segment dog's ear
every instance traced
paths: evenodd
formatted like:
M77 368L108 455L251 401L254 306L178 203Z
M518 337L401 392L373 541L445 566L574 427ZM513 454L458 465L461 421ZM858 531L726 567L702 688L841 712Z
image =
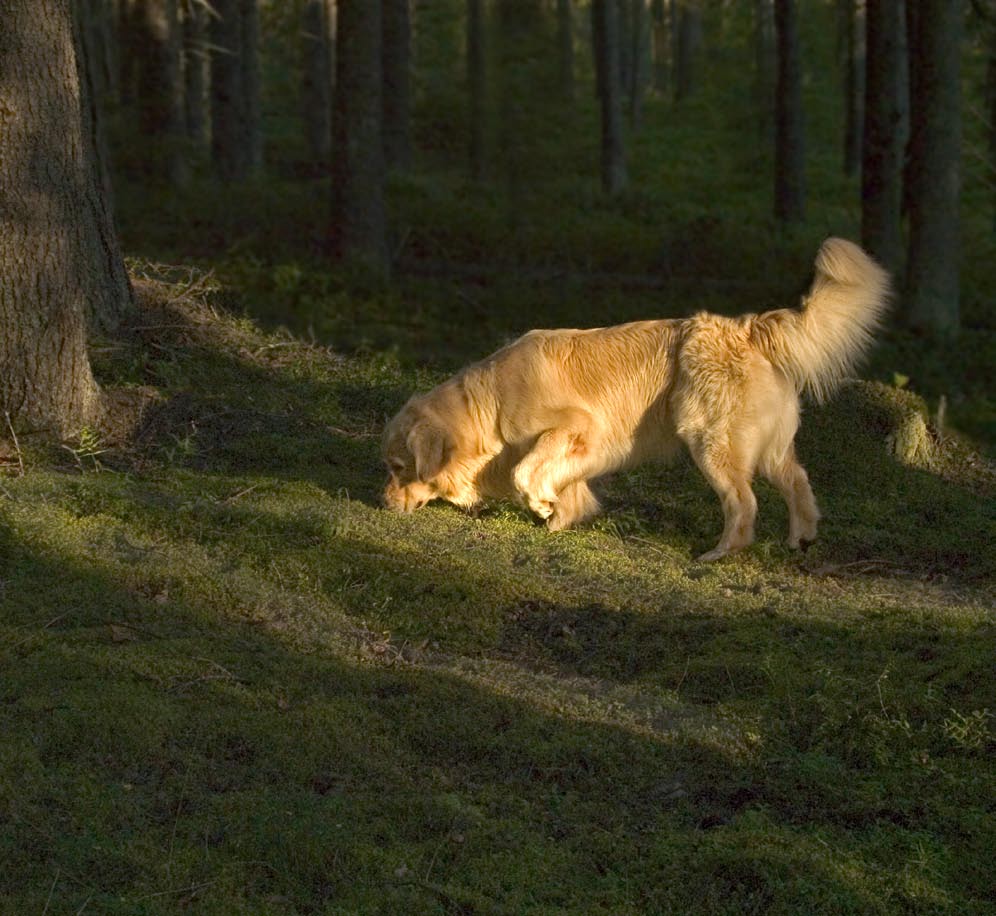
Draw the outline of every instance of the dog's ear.
M435 478L447 464L454 447L454 442L448 433L437 425L422 421L413 426L407 437L407 445L415 461L417 478L421 481L428 482Z

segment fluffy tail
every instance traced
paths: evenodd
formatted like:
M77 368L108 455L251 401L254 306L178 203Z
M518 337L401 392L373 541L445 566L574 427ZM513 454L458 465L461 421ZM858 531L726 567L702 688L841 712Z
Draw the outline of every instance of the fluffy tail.
M755 319L752 329L752 341L765 356L795 382L799 390L807 389L817 401L823 401L850 374L870 346L888 305L890 294L888 274L857 245L839 238L829 238L822 245L816 257L814 282L798 310L786 309L764 313Z

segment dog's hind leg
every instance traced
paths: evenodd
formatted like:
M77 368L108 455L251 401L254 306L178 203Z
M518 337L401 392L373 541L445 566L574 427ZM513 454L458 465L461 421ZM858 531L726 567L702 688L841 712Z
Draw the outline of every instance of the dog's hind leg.
M817 525L820 515L806 472L796 459L794 448L791 444L781 460L770 463L766 460L762 460L760 469L765 476L781 493L787 505L789 514L789 547L797 549L805 543L814 541L817 536Z
M723 533L716 547L700 556L699 561L713 561L745 547L753 542L757 503L751 487L752 471L745 461L739 460L727 445L696 438L687 442L693 459L721 500L725 521Z

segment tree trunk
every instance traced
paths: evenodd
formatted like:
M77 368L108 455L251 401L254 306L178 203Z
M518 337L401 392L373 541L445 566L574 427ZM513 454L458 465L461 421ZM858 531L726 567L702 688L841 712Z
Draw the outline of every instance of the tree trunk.
M409 0L383 0L383 45L382 49L383 67L383 129L385 164L389 171L408 171L411 167L412 154L411 131L411 60L412 26Z
M183 22L185 105L186 127L187 136L195 148L206 147L208 140L208 111L207 107L209 54L208 39L208 12L205 6L197 0L186 0Z
M619 50L620 35L619 30L618 8L616 0L593 0L592 8L594 48L597 78L601 107L601 170L603 191L611 195L619 194L628 184L623 136L622 102L620 81Z
M773 139L772 130L775 93L775 82L773 9L770 0L754 0L754 51L755 63L754 72L758 135L770 144Z
M862 182L862 243L866 250L891 272L899 270L902 255L901 216L904 145L900 131L899 91L900 47L898 37L903 27L898 0L866 0L867 61Z
M176 0L144 0L141 10L142 17L140 23L142 39L139 73L139 122L144 140L153 144L146 157L153 166L153 173L163 176L174 186L185 186L189 177L183 140L185 132L184 94L181 79L181 40L177 4Z
M989 129L989 156L990 174L996 176L996 22L990 26L989 45L989 53L986 78L987 86ZM996 193L993 193L993 232L996 233Z
M569 104L573 103L575 93L574 76L574 38L572 0L557 0L558 45L559 59L559 79L561 96Z
M637 130L642 123L644 98L650 70L650 28L649 15L646 0L629 0L632 4L631 13L631 56L630 83L628 87L630 124Z
M118 56L118 78L119 100L122 106L131 106L135 101L137 89L137 77L140 55L138 49L139 39L138 16L139 18L138 0L118 0L116 25Z
M668 91L670 82L669 77L670 55L669 51L670 43L668 24L668 17L665 0L652 0L652 44L653 66L653 88L657 93L664 94Z
M335 103L332 186L333 193L334 246L339 256L362 262L379 272L387 272L389 265L384 197L385 176L382 128L382 21L380 0L339 0L337 30L337 71Z
M675 100L680 101L690 96L696 87L696 76L695 72L702 34L701 10L698 5L698 0L683 0L677 6L677 22L675 64Z
M864 108L863 103L865 58L862 13L858 0L842 0L840 10L843 51L843 83L845 118L843 162L845 175L852 175L857 172L861 163Z
M332 100L333 78L331 66L330 30L328 20L329 16L327 0L305 0L302 16L302 50L303 66L302 103L306 142L312 161L322 168L327 168L331 158L332 120Z
M259 10L258 0L241 0L241 55L242 89L245 101L246 122L243 127L243 139L247 146L250 175L261 173L263 166L263 151L261 85Z
M908 323L916 329L942 336L954 335L959 327L959 209L961 130L960 57L964 9L957 0L920 0L913 20L914 30L909 37L912 98L909 191L910 237L908 251L907 284Z
M259 73L259 47L258 8L255 0L215 0L213 7L217 14L211 21L211 102L212 156L218 176L224 181L246 180L262 166L262 141Z
M86 314L88 297L99 287L118 288L109 261L120 258L115 243L109 248L95 220L95 204L103 195L85 128L88 86L80 80L70 0L9 0L0 7L0 161L0 276L0 407L26 427L50 429L64 436L100 419L100 392L91 372L86 350Z
M803 115L801 97L801 65L795 0L775 0L775 19L778 53L778 66L775 111L776 140L775 155L775 216L785 222L802 221L805 215L805 164Z
M468 70L470 138L470 154L471 174L475 180L483 180L485 173L486 106L485 101L486 81L486 66L484 8L484 0L468 0L467 9L467 64Z

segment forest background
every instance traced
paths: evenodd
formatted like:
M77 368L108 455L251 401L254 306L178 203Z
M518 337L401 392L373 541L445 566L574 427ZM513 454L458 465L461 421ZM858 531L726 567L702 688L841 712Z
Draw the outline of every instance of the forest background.
M996 256L996 9L979 3L701 2L502 0L391 2L91 0L74 6L103 177L127 265L132 301L120 325L89 330L89 362L113 409L54 440L8 413L0 497L0 850L0 902L8 912L802 912L993 912L994 691ZM380 510L379 429L408 396L531 327L591 326L710 310L731 314L793 304L805 288L817 246L830 233L864 241L896 274L896 305L864 375L827 406L807 405L799 447L826 517L820 542L802 556L781 546L785 512L762 487L760 542L744 555L715 566L694 563L720 519L712 494L687 462L625 474L606 484L607 515L581 531L550 536L514 506L495 506L472 518L442 506L405 518ZM916 131L927 124L924 55L957 71L940 102L959 180L916 179ZM868 75L891 130L865 135ZM886 177L892 200L870 216L870 174ZM936 252L925 258L919 220L935 219ZM951 39L926 49L924 33Z

